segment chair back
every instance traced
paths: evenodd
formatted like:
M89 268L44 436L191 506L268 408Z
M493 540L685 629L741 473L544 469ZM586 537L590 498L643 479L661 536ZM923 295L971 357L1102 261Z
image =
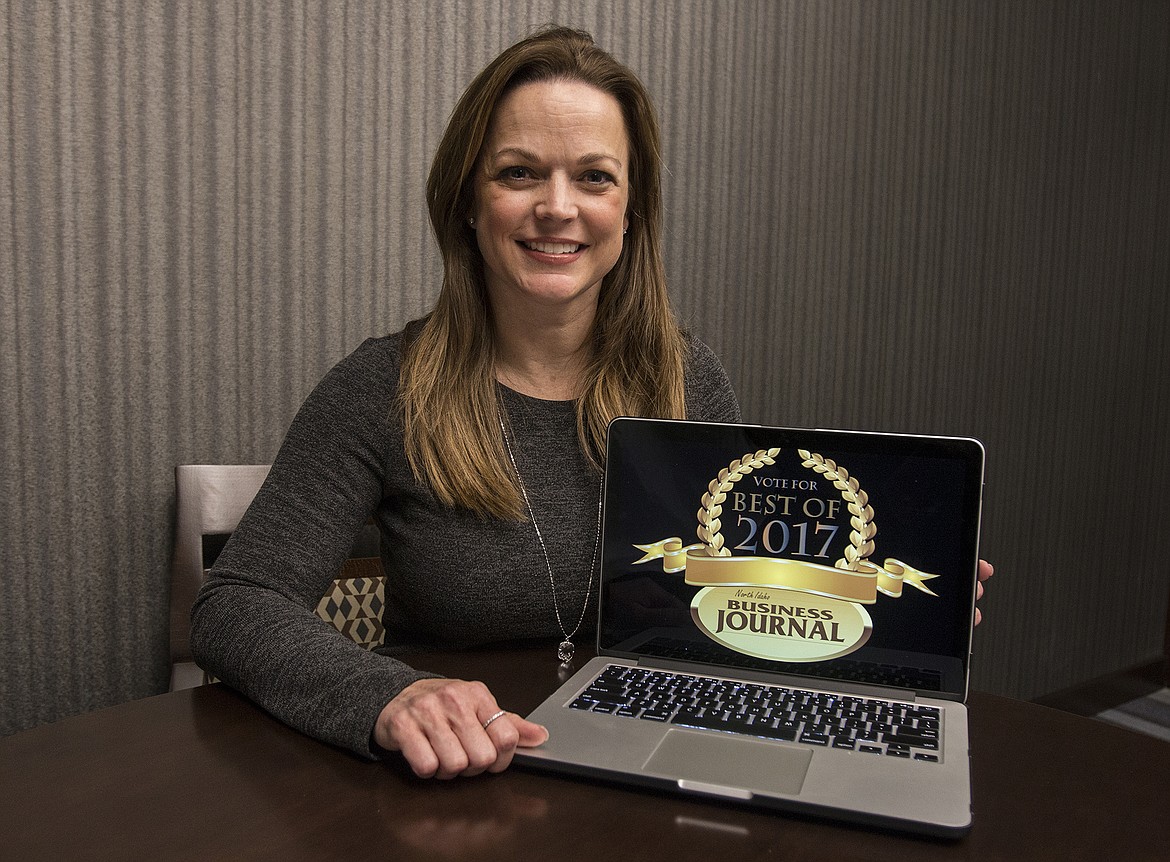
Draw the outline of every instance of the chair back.
M263 483L270 469L269 465L180 465L175 468L176 496L175 532L170 607L171 690L194 687L210 680L194 662L190 648L190 613L194 600L213 563ZM344 634L368 649L382 644L383 636L381 613L384 601L384 577L378 550L378 532L371 522L361 531L342 570L316 608L317 615L335 626Z

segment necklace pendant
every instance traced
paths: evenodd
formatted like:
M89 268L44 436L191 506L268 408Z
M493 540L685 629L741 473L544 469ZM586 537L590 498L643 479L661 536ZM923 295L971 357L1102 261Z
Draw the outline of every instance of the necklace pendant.
M566 639L558 645L557 655L559 660L564 664L571 662L575 654L575 646L570 640Z

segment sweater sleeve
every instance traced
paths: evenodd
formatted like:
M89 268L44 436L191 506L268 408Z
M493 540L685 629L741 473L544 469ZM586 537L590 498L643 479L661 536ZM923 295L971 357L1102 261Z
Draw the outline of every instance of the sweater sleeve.
M369 341L331 371L307 399L294 420L267 479L227 545L197 597L192 612L192 650L199 665L238 690L286 724L332 744L372 758L370 735L380 709L408 684L427 676L392 658L363 649L314 614L316 603L342 566L355 536L381 499L387 433L396 382L396 364L383 339Z
M687 419L702 421L739 423L741 419L739 405L727 375L715 353L704 343L693 337L688 337L690 351L686 373L686 399Z

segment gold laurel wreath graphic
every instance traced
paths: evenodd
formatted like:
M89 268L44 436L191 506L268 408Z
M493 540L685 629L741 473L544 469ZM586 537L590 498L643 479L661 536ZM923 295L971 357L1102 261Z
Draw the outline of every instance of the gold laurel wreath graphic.
M824 476L838 489L851 515L850 545L845 548L845 557L835 562L838 569L857 570L860 563L864 562L874 550L873 538L878 530L873 522L874 510L868 503L868 497L855 478L851 477L846 469L816 453L798 448L797 453L802 459L802 465Z
M721 534L721 524L720 517L727 494L736 482L752 471L766 465L775 464L775 456L781 451L779 447L745 454L742 458L734 460L709 483L708 490L701 498L702 505L697 514L699 525L696 531L699 539L707 546L706 551L708 556L731 556L731 551L724 546L724 540Z

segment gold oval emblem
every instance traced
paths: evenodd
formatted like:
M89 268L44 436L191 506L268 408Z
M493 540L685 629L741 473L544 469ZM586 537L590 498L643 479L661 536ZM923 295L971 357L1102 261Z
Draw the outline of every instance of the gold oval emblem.
M792 662L813 662L846 655L861 647L869 639L872 629L872 619L861 605L817 595L789 590L765 588L710 587L699 590L691 602L691 615L697 625L708 637L738 652L758 658Z

